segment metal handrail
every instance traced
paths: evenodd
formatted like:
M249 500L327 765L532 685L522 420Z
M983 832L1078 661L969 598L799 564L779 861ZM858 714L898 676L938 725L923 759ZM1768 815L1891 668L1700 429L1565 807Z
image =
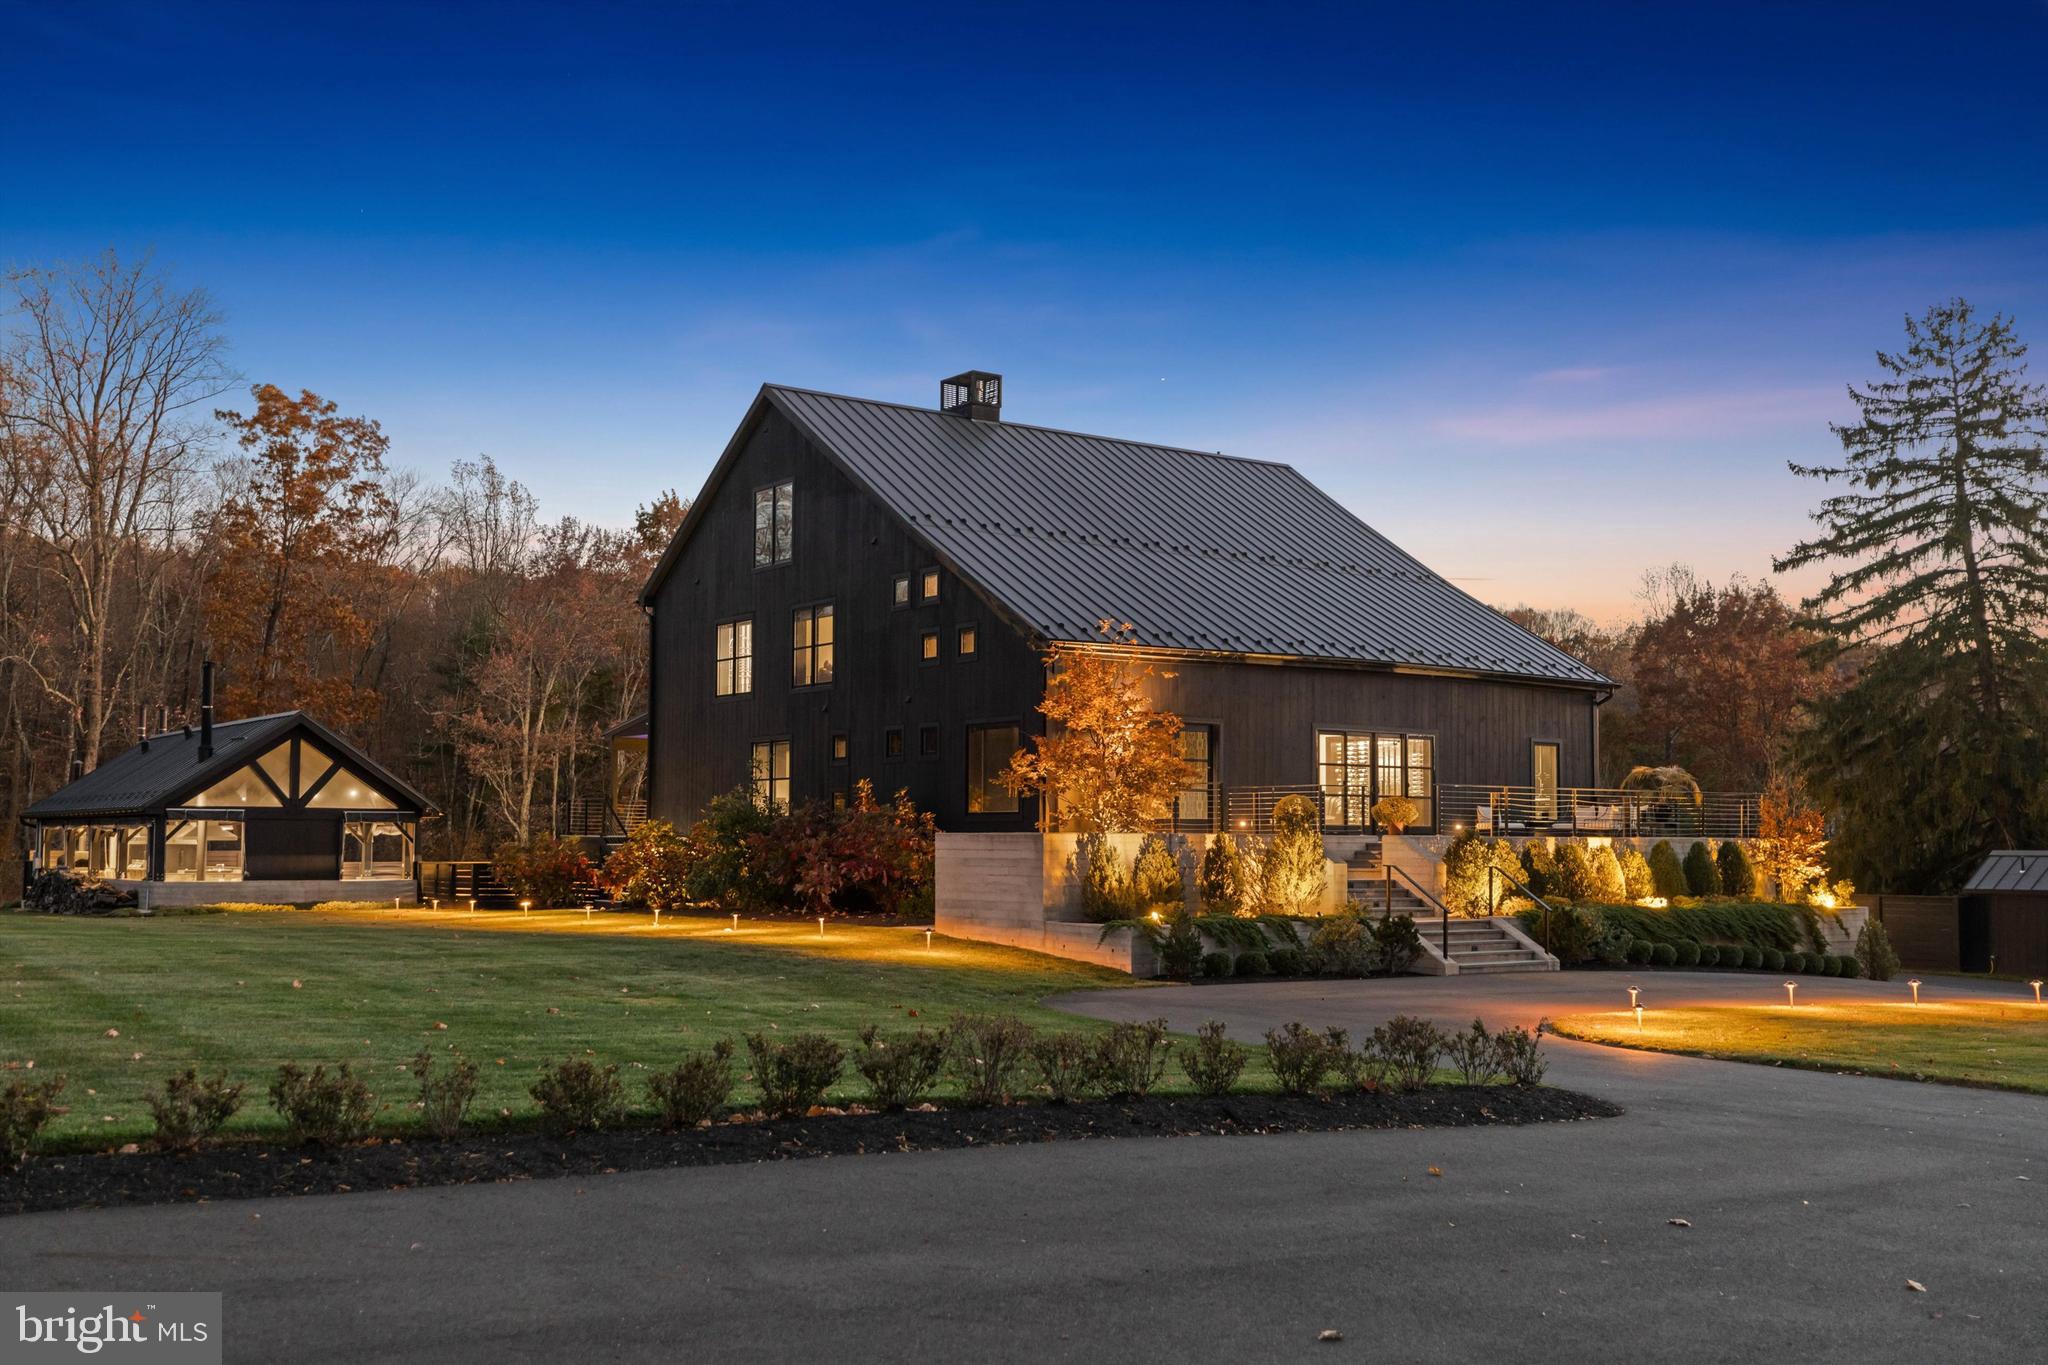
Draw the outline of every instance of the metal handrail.
M1543 949L1555 958L1551 937L1551 918L1552 908L1548 902L1531 890L1515 876L1496 866L1488 865L1488 907L1490 913L1498 911L1499 900L1495 895L1495 877L1504 879L1543 910Z
M1441 953L1447 963L1450 959L1449 942L1448 937L1450 914L1443 902L1431 891L1421 885L1412 875L1390 863L1383 863L1386 913L1391 917L1392 905L1393 877L1398 876L1423 900L1436 907L1439 913L1441 932Z

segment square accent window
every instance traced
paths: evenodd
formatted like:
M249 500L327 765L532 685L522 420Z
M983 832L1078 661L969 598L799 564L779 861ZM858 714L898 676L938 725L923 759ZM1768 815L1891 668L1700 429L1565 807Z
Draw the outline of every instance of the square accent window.
M919 736L919 757L937 757L939 752L939 731L937 725L925 725L920 727Z
M845 734L835 734L831 737L830 746L830 753L831 761L835 763L843 763L848 761L850 752L849 737Z
M793 483L785 481L765 488L757 489L754 494L754 567L768 567L790 562L793 552Z
M821 686L829 684L834 680L834 607L828 603L812 607L800 608L794 611L792 685L796 687Z
M922 570L920 576L920 600L926 602L938 601L940 586L940 571L935 567Z
M908 606L911 602L911 574L900 574L893 579L892 600L892 606Z
M926 631L921 634L920 655L921 662L929 663L937 662L940 658L939 635L937 631Z
M1015 724L973 726L968 728L966 762L967 812L981 814L1005 814L1018 812L1018 794L1002 785L998 779L1008 768L1012 758L1019 748L1019 730Z
M788 811L790 799L790 745L788 740L755 741L752 746L751 779L754 798L764 809L777 812Z
M976 653L978 640L976 627L972 625L963 625L957 628L957 654L962 657L972 656Z
M752 689L752 623L749 618L717 625L715 635L714 693L719 696L750 693Z
M904 754L904 731L900 728L891 727L885 730L884 743L884 757L891 759L901 759Z

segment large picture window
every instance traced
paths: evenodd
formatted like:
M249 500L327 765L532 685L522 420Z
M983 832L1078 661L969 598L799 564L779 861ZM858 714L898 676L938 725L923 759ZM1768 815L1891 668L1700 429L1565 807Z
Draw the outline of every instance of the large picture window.
M793 552L793 484L789 481L756 490L754 497L754 563L756 567L768 567L790 562Z
M1325 826L1333 828L1371 829L1371 807L1379 798L1404 794L1420 808L1414 828L1434 828L1434 782L1433 737L1395 732L1324 732L1318 735L1318 768Z
M410 824L389 820L351 820L343 824L341 874L344 880L398 880L408 878L412 875L413 834Z
M792 670L792 685L798 687L830 685L834 678L834 607L828 603L799 609L794 612Z
M164 849L164 879L168 881L241 881L244 874L244 822L240 819L194 818L174 813L167 821Z
M715 629L715 660L714 695L723 696L750 693L752 689L753 656L751 619L744 619L718 625Z
M1019 730L1015 724L971 726L967 733L967 812L978 814L1016 813L1019 808L1019 795L996 780L1006 771L1019 745Z
M788 811L791 794L790 742L786 740L755 741L752 747L751 780L755 800L765 809L777 812Z

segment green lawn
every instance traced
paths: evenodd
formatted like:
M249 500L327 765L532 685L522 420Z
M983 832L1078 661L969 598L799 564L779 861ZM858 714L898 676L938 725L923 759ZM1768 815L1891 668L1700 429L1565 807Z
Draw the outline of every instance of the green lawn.
M416 1088L405 1066L421 1045L456 1046L484 1066L477 1115L528 1118L536 1111L528 1092L540 1062L586 1052L622 1066L636 1107L646 1103L637 1078L719 1038L757 1030L821 1030L848 1041L868 1022L897 1027L945 1023L955 1012L1010 1011L1039 1026L1093 1030L1104 1026L1039 1008L1038 999L1065 989L1133 985L1124 974L1045 956L938 937L928 949L923 929L852 926L755 922L728 933L728 920L667 917L657 931L646 916L583 915L281 910L150 918L83 919L0 913L0 1066L67 1075L67 1114L50 1136L70 1146L142 1138L151 1128L143 1091L189 1063L251 1082L232 1132L277 1129L265 1090L278 1064L350 1061L371 1083L390 1126L405 1127ZM861 1086L849 1067L838 1094L851 1099ZM1252 1068L1264 1077L1263 1048Z
M2030 1002L1932 999L1924 1004L1861 1001L1645 1011L1641 1030L1629 1011L1579 1014L1552 1021L1561 1036L1609 1044L1748 1061L1994 1087L2048 1094L2048 1008Z

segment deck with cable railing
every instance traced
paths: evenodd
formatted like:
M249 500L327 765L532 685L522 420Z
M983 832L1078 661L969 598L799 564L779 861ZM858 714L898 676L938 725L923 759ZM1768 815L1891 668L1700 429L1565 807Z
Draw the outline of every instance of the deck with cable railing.
M1445 784L1423 794L1409 794L1423 817L1407 827L1409 832L1450 834L1468 830L1503 837L1754 838L1759 832L1759 794L1705 791L1697 796L1608 787L1540 787L1508 784ZM1329 832L1384 833L1371 819L1372 802L1365 792L1331 790L1315 784L1238 786L1216 784L1187 790L1155 827L1163 832L1195 833L1219 831L1262 835L1272 833L1275 808L1288 797L1307 798L1321 828Z

